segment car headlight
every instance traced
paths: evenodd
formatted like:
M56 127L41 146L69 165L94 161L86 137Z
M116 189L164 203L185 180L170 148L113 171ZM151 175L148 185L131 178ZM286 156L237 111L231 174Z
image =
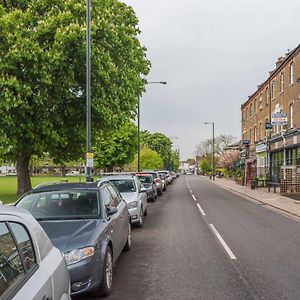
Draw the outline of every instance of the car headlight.
M136 202L138 201L135 201L131 202L127 204L128 208L128 209L135 208L136 208L138 203Z
M78 262L93 255L94 255L94 247L85 247L87 248L78 249L65 253L64 255L67 265L70 265Z

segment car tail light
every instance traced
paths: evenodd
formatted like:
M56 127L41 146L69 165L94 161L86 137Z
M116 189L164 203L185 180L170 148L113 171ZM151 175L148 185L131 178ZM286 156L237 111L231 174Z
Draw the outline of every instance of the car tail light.
M159 178L155 178L155 180L154 181L158 183L162 182L161 181L161 179Z

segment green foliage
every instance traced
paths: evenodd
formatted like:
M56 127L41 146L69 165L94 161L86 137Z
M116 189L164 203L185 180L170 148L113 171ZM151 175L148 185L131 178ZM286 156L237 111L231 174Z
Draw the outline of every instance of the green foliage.
M44 152L48 152L56 163L76 159L83 156L85 141L85 122L86 118L85 95L86 78L85 61L85 0L74 1L70 0L39 0L31 1L23 0L21 1L3 1L0 5L0 105L0 154L14 161L19 157L29 158L33 155L41 156ZM139 32L138 21L132 8L116 0L104 0L102 1L93 1L91 30L92 46L92 137L100 130L116 127L125 120L132 119L136 113L137 103L146 82L144 78L149 72L149 64L145 52L138 39Z
M172 162L172 141L165 135L161 133L151 133L146 130L141 132L141 144L155 151L160 155L163 160L163 167L167 169L171 168Z
M180 163L180 157L179 150L172 150L172 156L171 160L172 162L172 166L174 171L178 170Z
M126 122L118 130L110 131L103 131L96 137L95 147L93 147L93 150L95 158L95 168L104 168L111 169L114 167L122 167L133 160L136 153L138 145L137 140L137 127L131 122Z
M147 170L162 169L163 165L163 161L160 155L155 151L149 148L145 147L143 147L140 152L140 162L141 170ZM138 161L136 155L136 157L133 164L134 165L134 169L137 170Z
M212 167L208 160L207 159L203 159L200 164L200 167L203 173L206 174L210 173L212 171Z

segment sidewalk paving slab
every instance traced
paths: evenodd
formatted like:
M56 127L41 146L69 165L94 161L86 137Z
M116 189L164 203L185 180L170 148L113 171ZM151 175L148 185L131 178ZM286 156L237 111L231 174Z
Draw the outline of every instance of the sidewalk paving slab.
M267 188L252 189L249 187L242 186L229 179L224 179L217 178L212 182L221 187L252 199L276 209L278 209L285 213L286 213L300 219L300 201L294 200L290 198L282 196L278 193L270 192L269 193Z

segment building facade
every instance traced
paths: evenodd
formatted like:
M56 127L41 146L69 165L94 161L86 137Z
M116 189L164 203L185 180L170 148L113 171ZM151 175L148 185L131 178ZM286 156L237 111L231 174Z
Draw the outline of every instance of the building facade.
M244 157L243 164L247 183L255 178L260 178L265 181L280 182L280 177L282 166L296 165L300 165L300 45L293 50L289 52L283 57L279 57L274 70L269 73L269 77L262 84L258 86L256 92L247 99L241 106L242 123L241 128L242 139L244 147Z

